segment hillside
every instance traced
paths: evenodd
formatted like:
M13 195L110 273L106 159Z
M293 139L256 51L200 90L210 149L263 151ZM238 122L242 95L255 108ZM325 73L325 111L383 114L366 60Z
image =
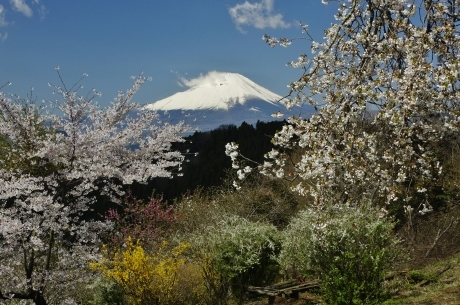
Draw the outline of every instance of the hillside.
M386 284L392 292L390 298L382 304L385 305L413 305L417 304L430 305L456 305L460 304L460 253L451 257L430 263L422 267L403 270L389 275L391 277ZM276 297L274 304L305 305L322 304L320 296L314 292L306 292L300 294L299 299L293 299L280 297ZM267 304L267 297L261 297L256 300L249 300L244 304L249 305L263 305Z

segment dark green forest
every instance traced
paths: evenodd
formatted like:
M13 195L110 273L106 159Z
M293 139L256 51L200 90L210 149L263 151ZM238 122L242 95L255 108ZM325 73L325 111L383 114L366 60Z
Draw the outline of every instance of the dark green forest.
M185 143L176 143L174 149L180 150L186 154L186 160L183 164L182 175L175 176L174 179L164 178L157 178L150 180L147 185L136 184L131 186L131 191L136 198L147 198L151 196L153 189L156 195L160 195L166 200L172 200L188 192L191 192L199 187L206 188L220 185L225 176L227 171L231 168L231 161L229 157L225 155L225 145L230 142L235 142L239 144L242 153L250 159L257 162L263 162L263 155L269 151L273 146L271 143L271 138L276 131L280 130L285 122L283 121L264 122L258 121L254 126L245 122L239 126L231 125L221 125L217 129L206 132L201 132L197 131L192 135L185 137Z

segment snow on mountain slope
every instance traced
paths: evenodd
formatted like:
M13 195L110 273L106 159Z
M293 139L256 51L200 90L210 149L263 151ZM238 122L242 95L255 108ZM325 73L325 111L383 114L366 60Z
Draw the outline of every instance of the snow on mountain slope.
M171 96L151 104L146 105L145 108L153 110L203 110L207 109L220 110L227 110L238 104L244 105L247 101L256 99L265 101L270 104L278 106L276 102L280 100L280 96L262 87L240 74L223 72L212 71L195 79L190 80L182 79L182 83L190 89L183 92L179 92Z
M240 74L213 71L190 80L182 79L182 84L189 89L175 94L169 97L144 106L145 109L158 111L163 122L174 123L184 121L191 126L193 130L206 131L215 129L222 125L228 125L232 124L238 126L243 122L254 125L258 121L266 122L285 119L292 115L299 115L294 111L289 112L279 101L282 97L266 89ZM273 117L272 113L285 113L283 117Z

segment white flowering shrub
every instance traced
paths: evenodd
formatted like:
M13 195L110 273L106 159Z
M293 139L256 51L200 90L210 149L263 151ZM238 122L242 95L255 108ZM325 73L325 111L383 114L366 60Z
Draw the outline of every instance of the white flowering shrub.
M339 7L334 25L324 31L324 39L316 39L310 35L306 26L302 25L306 40L311 42L312 57L308 54L301 55L297 62L290 62L290 66L303 68L302 77L290 84L290 96L282 101L289 108L309 103L318 110L311 118L292 117L280 132L275 135L273 142L279 147L266 155L267 159L260 169L269 175L297 179L296 190L303 194L312 194L319 205L327 201L328 193L341 194L344 201L352 201L361 196L371 197L376 204L396 203L429 211L429 204L426 195L442 173L443 165L437 154L440 142L447 141L458 132L460 90L459 75L460 63L459 6L457 2L441 0L416 1L408 0L341 1L334 1ZM284 168L289 160L286 150L297 146L304 150L302 157L295 165L295 171L286 172ZM238 157L236 144L229 144L226 150L241 174L245 173L243 161ZM286 41L264 35L263 39L270 45L287 45Z
M208 226L203 233L195 237L194 245L203 263L203 273L210 299L210 304L226 304L230 296L241 301L244 295L246 285L266 285L275 279L279 272L276 256L280 250L280 239L276 228L272 225L261 223L254 223L237 216L227 216L216 225Z
M380 304L384 296L383 282L386 273L395 261L398 253L398 241L392 232L394 225L387 217L382 217L380 211L368 203L363 203L358 206L348 206L340 204L324 207L321 211L310 209L306 209L293 219L289 226L283 233L282 249L279 260L284 270L307 277L316 277L321 279L322 298L329 304Z
M111 224L82 218L83 213L87 212L96 201L95 195L106 195L115 200L123 194L122 185L129 185L135 181L144 182L151 177L169 177L174 169L180 167L183 157L178 151L171 151L171 144L176 141L182 141L181 134L188 128L182 124L174 125L161 125L157 123L157 113L142 111L133 117L130 113L140 107L130 100L144 82L146 77L141 76L134 78L134 86L125 92L120 92L116 99L107 108L100 108L94 100L97 95L80 96L78 92L81 88L78 84L68 90L64 84L55 87L56 93L62 98L62 102L38 104L30 98L11 98L0 92L0 279L0 299L26 299L42 305L51 297L59 303L67 299L66 291L78 282L88 282L86 271L88 261L97 260L101 236Z

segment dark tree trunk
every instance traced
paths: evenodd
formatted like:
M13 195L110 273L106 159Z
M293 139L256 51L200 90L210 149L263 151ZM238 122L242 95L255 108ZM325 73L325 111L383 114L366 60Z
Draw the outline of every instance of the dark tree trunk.
M33 300L35 305L47 305L47 303L42 293L38 291L33 291Z
M8 296L13 295L12 299L24 299L33 300L35 305L47 305L47 303L44 297L42 292L35 290L29 289L27 292L23 293L18 293L12 292L8 293L4 296L0 290L0 300L8 300L11 298Z

